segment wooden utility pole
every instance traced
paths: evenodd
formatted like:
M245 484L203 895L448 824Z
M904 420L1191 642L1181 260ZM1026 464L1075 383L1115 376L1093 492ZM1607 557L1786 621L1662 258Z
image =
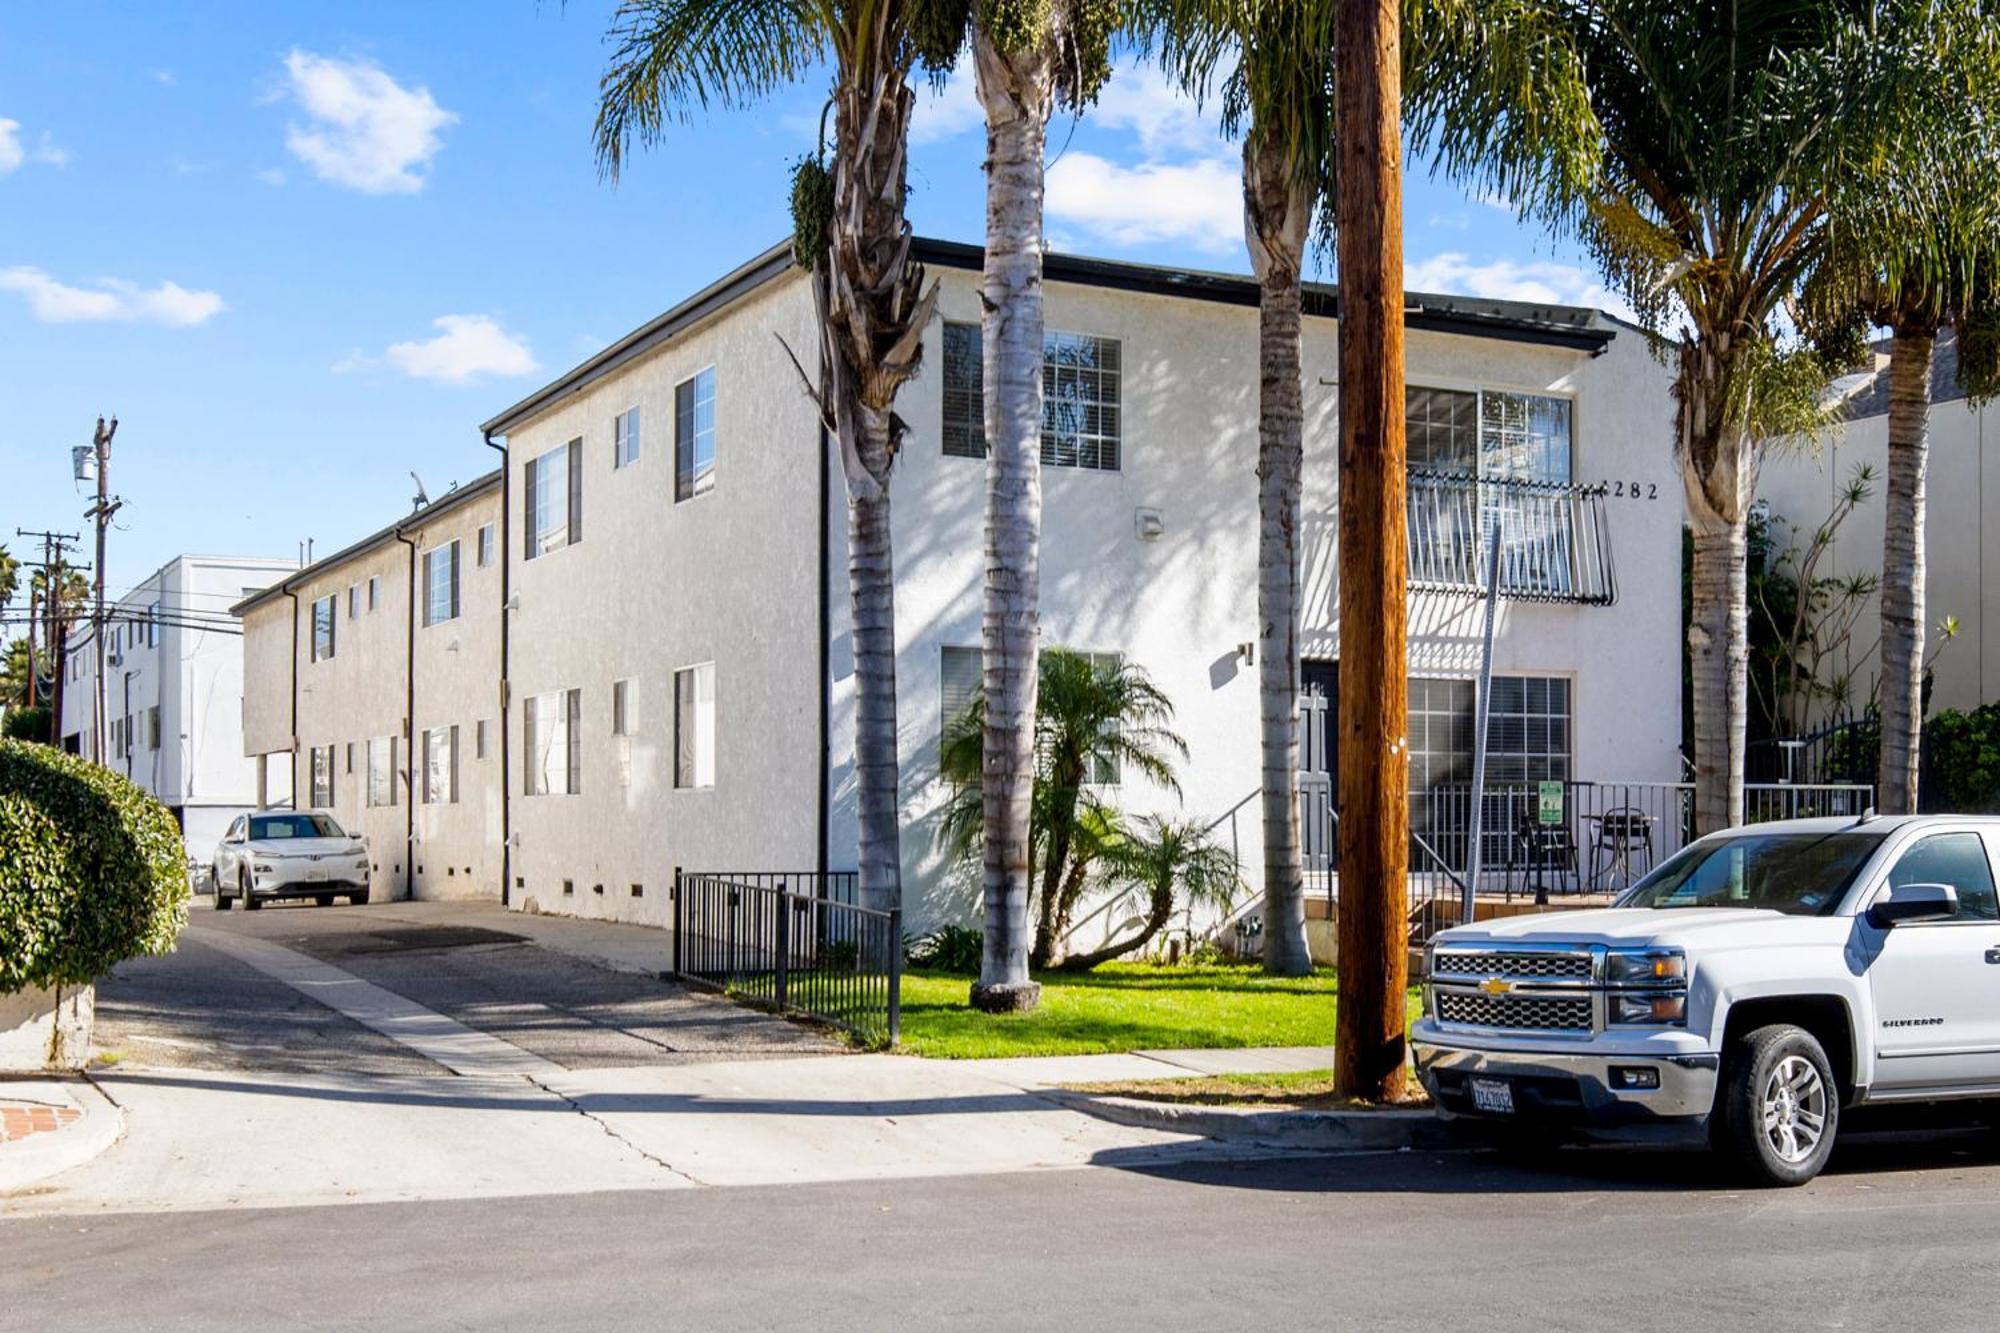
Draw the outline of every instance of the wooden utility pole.
M95 503L85 514L95 522L95 562L93 572L93 644L94 672L91 745L91 759L100 764L107 764L106 703L106 629L104 580L106 537L111 518L123 502L110 499L108 488L110 448L118 423L115 415L107 423L104 417L97 418L93 439L97 495Z
M1408 813L1406 531L1399 14L1396 0L1341 0L1337 26L1336 123L1340 126L1337 201L1340 365L1338 539L1339 652L1339 996L1336 1021L1335 1092L1389 1102L1405 1095Z

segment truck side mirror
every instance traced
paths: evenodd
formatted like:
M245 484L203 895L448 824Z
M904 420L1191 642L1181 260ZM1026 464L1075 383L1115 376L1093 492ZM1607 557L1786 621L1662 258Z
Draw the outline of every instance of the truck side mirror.
M1923 921L1949 919L1957 915L1959 908L1958 893L1954 886L1940 883L1913 883L1892 887L1869 908L1867 915L1871 924L1881 929L1888 929L1900 924Z

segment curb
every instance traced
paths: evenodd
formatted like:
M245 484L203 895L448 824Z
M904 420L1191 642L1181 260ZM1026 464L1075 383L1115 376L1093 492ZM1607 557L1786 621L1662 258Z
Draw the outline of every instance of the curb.
M1039 1094L1074 1110L1124 1125L1199 1136L1219 1141L1310 1152L1342 1152L1466 1147L1472 1139L1427 1109L1364 1111L1263 1110L1160 1102L1047 1088Z
M54 1132L38 1134L11 1144L0 1144L0 1197L90 1161L112 1146L123 1135L123 1111L86 1078L37 1080L24 1086L21 1100L50 1101L52 1092L84 1113L79 1121ZM0 1080L0 1099L6 1099L11 1085Z

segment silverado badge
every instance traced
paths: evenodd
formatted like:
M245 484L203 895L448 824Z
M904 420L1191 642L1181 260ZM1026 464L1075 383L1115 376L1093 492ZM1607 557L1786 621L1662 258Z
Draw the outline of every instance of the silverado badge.
M1503 977L1493 976L1486 979L1479 984L1479 989L1489 996L1500 997L1509 994L1512 989L1512 984Z

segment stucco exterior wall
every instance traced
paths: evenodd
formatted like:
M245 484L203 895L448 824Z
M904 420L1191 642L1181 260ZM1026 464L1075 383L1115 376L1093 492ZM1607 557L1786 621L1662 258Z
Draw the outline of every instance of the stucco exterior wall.
M1115 794L1123 810L1215 820L1255 879L1260 857L1257 676L1238 646L1256 640L1256 310L1058 282L1046 291L1046 327L1121 340L1123 441L1120 471L1043 468L1042 619L1044 642L1126 655L1171 696L1191 757L1181 768L1182 797L1130 781ZM1568 676L1575 682L1573 772L1583 779L1669 781L1678 777L1681 504L1673 469L1667 377L1636 331L1622 330L1603 354L1417 330L1408 339L1411 384L1521 389L1573 395L1573 479L1624 481L1610 512L1621 596L1615 607L1503 604L1496 637L1495 671ZM894 485L904 892L911 928L970 915L977 899L976 877L940 856L934 834L945 796L937 775L942 648L980 644L985 464L942 454L941 329L927 331L924 370L897 404L911 429ZM1338 659L1334 536L1337 526L1337 331L1333 320L1307 320L1304 657ZM833 597L832 864L853 865L855 831L851 770L853 676L844 579ZM1412 598L1412 675L1475 676L1481 626L1473 598L1432 594ZM941 311L948 320L978 321L977 274L945 271ZM846 567L842 499L834 494L831 562ZM1160 511L1165 535L1141 541L1135 526L1140 508Z
M1926 539L1926 619L1930 642L1925 652L1935 674L1930 709L1969 709L2000 698L2000 538L1987 535L2000 532L2000 409L1959 400L1934 404L1931 410ZM1859 464L1873 468L1874 494L1841 525L1822 572L1831 575L1878 574L1882 567L1888 417L1878 414L1849 421L1817 444L1795 442L1769 452L1758 488L1774 515L1796 528L1801 545L1826 520ZM1880 674L1875 650L1880 610L1872 594L1862 608L1852 652L1835 666L1853 680L1853 707L1866 706ZM1948 616L1959 620L1959 636L1941 647L1936 627Z
M293 649L291 638L294 618L290 599L280 596L251 608L242 617L243 692L242 696L243 750L246 757L286 753L286 788L289 792L289 752L293 742L291 708Z
M665 924L673 870L813 868L819 771L817 618L818 430L816 416L779 337L810 364L816 346L809 288L796 274L780 280L616 373L586 387L509 431L511 614L508 718L513 847L509 902L524 909ZM583 441L582 540L528 560L522 556L528 462L576 437ZM524 795L523 718L527 698L572 689L581 690L581 794ZM715 663L715 786L676 790L673 769L673 672L705 661ZM710 365L716 370L716 482L711 492L675 502L674 388ZM641 457L624 468L613 469L613 417L636 405L641 411ZM613 681L633 681L634 733L623 742L611 736Z

